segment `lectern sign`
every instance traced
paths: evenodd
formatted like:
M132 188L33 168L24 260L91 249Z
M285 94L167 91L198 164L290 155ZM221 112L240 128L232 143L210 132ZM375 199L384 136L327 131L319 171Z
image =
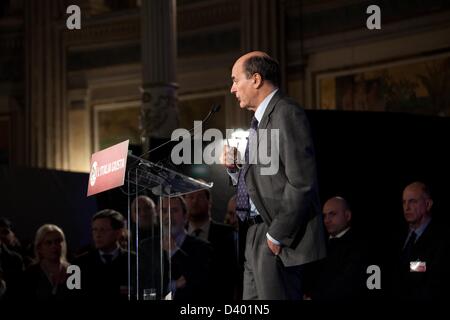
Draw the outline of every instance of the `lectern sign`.
M90 168L91 168L88 186L87 196L93 195L119 186L123 186L124 182L126 167L126 163L128 151L129 140L125 141L108 148L92 154Z

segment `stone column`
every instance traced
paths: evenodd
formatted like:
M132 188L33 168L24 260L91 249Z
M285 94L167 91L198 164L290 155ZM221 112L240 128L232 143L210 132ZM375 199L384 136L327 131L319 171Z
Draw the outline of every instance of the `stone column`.
M25 140L26 164L43 168L60 169L68 169L69 165L68 152L68 122L65 95L64 58L63 54L61 26L63 22L66 9L61 1L45 0L27 0L25 4L25 63L26 85L26 112L25 117L27 130Z
M178 127L177 97L176 66L176 0L154 0L150 1L142 1L141 12L142 66L142 107L141 118L142 134L144 145L144 150L154 145L151 140L155 141L170 138L173 130Z
M285 39L285 21L284 16L285 0L241 0L241 47L243 52L247 52L255 50L265 51L274 58L278 60L280 64L282 81L281 85L284 87L286 82L285 61L286 44Z

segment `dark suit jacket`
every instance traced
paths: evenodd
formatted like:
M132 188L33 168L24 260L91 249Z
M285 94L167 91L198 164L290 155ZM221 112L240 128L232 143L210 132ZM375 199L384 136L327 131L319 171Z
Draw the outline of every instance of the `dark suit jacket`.
M125 291L121 293L121 286L123 290L128 287L128 252L119 248L119 254L117 258L113 260L111 264L107 265L102 261L98 250L92 250L82 255L76 259L74 264L79 266L81 270L81 290L77 290L81 298L87 298L101 300L124 300L128 299L127 294ZM132 256L132 261L135 260Z
M3 298L5 300L18 298L21 294L21 278L23 271L23 263L22 259L19 254L15 252L8 249L4 244L0 244L0 272L6 284L7 289Z
M209 243L186 234L186 237L180 248L174 253L171 259L171 280L176 280L182 276L184 276L186 283L185 287L176 290L173 299L181 301L201 301L212 300L207 286L210 282L210 273L212 254L212 249ZM161 271L159 241L150 238L142 241L140 245L140 272L142 283L140 285L146 288L157 288L157 299L161 299L160 288ZM169 266L167 253L163 251L163 274L164 296L169 292L168 274Z
M409 261L404 261L398 260L397 272L394 279L394 298L406 300L431 300L442 299L447 296L448 285L450 285L448 272L450 260L450 255L449 244L445 236L448 232L432 220L422 234L416 241L413 247L411 261L419 261L426 262L426 272L410 272L409 265ZM399 245L399 257L401 256L401 252L408 233L406 231L402 241Z
M67 301L75 297L76 297L76 290L70 290L67 288L66 281L59 284L55 293L52 292L53 288L47 276L42 269L39 264L33 264L28 267L24 273L22 289L22 292L25 293L27 298L33 301Z
M211 281L210 276L210 269L212 256L213 252L211 246L206 242L189 235L187 235L181 247L172 257L172 277L174 281L181 276L184 276L186 280L186 286L176 290L174 298L175 300L184 301L202 301L211 300L210 292L208 292L208 285Z
M350 229L340 238L328 240L328 244L327 257L324 259L312 264L308 276L314 278L310 296L314 300L358 300L364 298L365 287L367 275L364 255L360 240L356 238L352 229Z
M268 228L268 233L285 246L281 252L280 257L285 266L291 266L300 265L323 258L326 254L325 238L322 226L322 217L317 184L315 154L308 122L304 110L293 101L285 97L278 91L271 100L258 126L258 149L263 145L260 135L262 129L279 129L279 145L271 145L269 132L267 142L268 148L271 152L279 153L279 170L273 175L262 175L261 169L267 168L271 165L250 164L245 176L246 183L249 195Z
M210 288L211 298L217 301L225 301L234 299L235 290L238 285L239 277L239 268L237 258L235 235L235 231L231 226L213 221L211 219L208 237L208 241L212 245L213 251L213 255L211 267L211 277Z

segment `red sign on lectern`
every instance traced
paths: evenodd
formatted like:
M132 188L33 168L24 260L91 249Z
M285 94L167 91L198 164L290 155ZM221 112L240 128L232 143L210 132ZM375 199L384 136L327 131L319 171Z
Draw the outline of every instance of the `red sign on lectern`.
M90 168L91 167L87 196L89 196L123 185L125 176L127 155L128 151L129 140L125 141L108 148L92 154Z

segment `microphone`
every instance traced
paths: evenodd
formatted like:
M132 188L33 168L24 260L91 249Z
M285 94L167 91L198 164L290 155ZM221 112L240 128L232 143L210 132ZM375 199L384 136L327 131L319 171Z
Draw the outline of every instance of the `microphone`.
M213 105L206 117L203 119L199 125L195 126L188 131L190 133L196 129L204 124L206 124L212 115L220 110L221 106L220 104L216 104L214 105ZM171 140L165 143L171 142L173 141ZM160 146L156 147L159 148Z
M190 135L190 138L192 138L192 132L199 127L200 127L204 124L206 124L213 114L217 112L221 109L221 105L219 104L214 104L205 118L196 126L195 126L188 131ZM176 141L177 140L172 139L162 144L161 144L154 148L146 152L139 156L139 158L143 158L142 157L151 153L168 144L169 143Z

